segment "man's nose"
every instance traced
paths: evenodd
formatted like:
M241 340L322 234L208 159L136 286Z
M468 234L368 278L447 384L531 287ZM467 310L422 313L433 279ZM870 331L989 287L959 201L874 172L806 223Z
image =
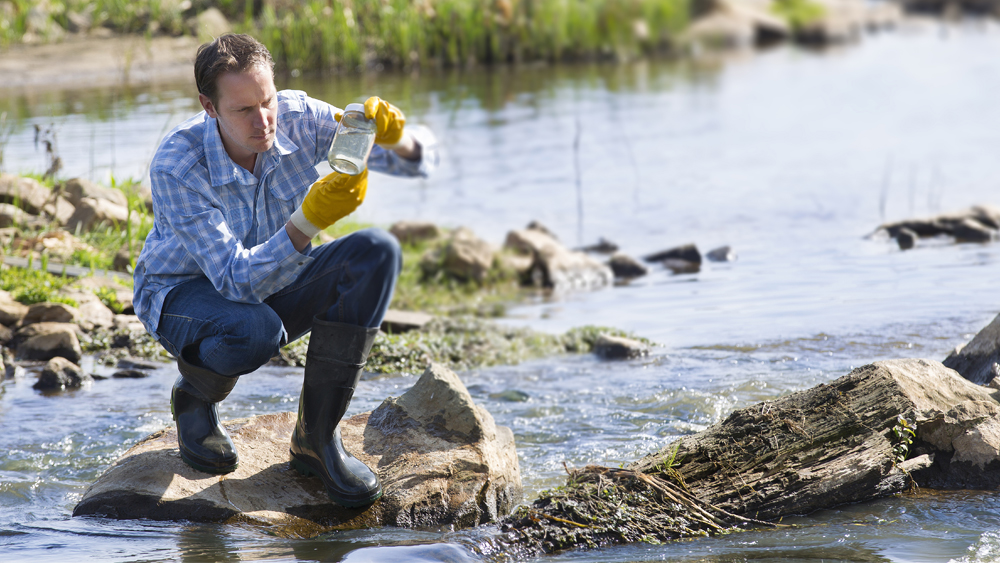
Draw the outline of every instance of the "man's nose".
M258 129L266 129L268 124L268 113L266 108L260 108L255 114L254 126Z

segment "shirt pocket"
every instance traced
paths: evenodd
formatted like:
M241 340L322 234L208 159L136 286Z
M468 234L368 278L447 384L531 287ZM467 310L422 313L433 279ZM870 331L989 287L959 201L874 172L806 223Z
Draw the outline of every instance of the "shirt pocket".
M306 164L302 166L280 168L272 175L268 189L273 197L286 202L293 202L297 205L307 194L310 186L319 178L319 174L314 166Z

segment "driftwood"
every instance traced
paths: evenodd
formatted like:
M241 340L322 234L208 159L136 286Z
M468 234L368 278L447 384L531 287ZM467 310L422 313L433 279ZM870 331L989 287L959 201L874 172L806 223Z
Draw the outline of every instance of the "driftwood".
M594 467L572 470L566 486L545 493L529 507L523 507L503 524L504 540L530 550L551 551L574 546L593 546L635 541L661 541L757 525L786 516L896 494L925 483L941 488L996 488L1000 483L992 476L1000 466L1000 437L992 422L1000 412L993 390L973 384L938 362L927 360L895 360L866 365L828 384L735 411L727 419L698 434L685 437L622 470Z

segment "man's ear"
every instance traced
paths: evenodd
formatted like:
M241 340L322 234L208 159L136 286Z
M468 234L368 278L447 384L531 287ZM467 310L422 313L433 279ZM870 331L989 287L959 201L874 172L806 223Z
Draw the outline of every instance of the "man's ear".
M213 103L209 97L203 94L199 94L199 101L204 109L211 118L217 118L218 114L216 109Z

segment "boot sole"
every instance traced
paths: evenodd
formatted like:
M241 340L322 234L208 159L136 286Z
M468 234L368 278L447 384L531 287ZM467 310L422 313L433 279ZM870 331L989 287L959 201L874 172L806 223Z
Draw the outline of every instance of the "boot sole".
M375 495L367 499L358 500L354 499L346 499L338 496L327 487L328 498L332 501L346 508L363 508L369 506L379 499L383 493L381 487ZM306 463L298 459L293 456L291 460L292 467L301 474L306 477L319 477L319 474Z

